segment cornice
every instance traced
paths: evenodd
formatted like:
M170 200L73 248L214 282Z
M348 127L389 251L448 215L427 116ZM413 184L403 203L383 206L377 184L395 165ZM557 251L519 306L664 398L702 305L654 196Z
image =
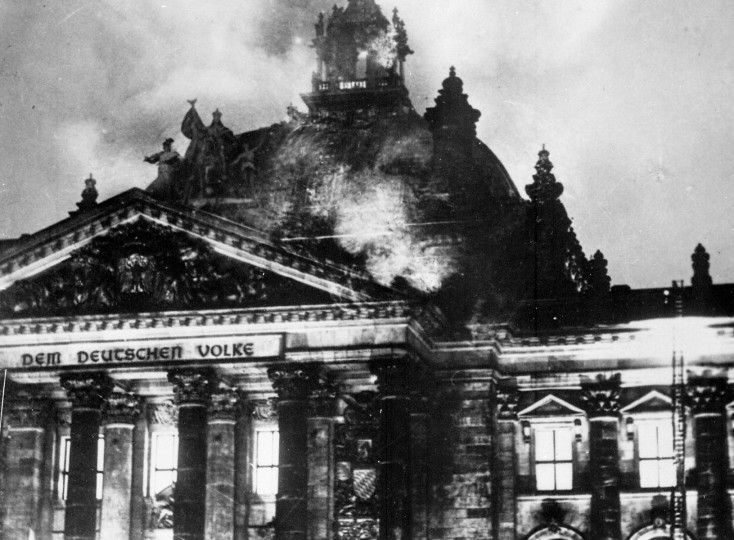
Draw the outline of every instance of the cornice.
M0 258L0 291L18 280L27 278L65 259L74 250L84 246L94 238L123 223L131 223L139 219L146 219L205 240L219 253L319 288L341 297L356 300L370 300L371 294L381 288L367 274L332 263L312 260L270 243L261 232L213 214L187 207L179 207L159 202L138 189L132 189L106 201L93 210L62 221L23 239Z
M185 327L223 327L239 325L263 326L276 324L281 325L297 324L300 329L305 324L317 324L343 322L389 321L394 319L405 323L414 313L414 308L402 301L267 308L249 308L245 309L181 312L144 313L132 315L92 315L73 317L59 317L0 320L0 336L12 336L79 333L104 331L154 329Z

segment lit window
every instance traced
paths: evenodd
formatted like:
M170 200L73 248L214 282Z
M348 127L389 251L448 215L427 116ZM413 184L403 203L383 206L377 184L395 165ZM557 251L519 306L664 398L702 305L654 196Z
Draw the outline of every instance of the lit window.
M152 457L150 487L150 495L154 497L172 488L176 480L177 476L178 438L178 433L154 433L152 439Z
M60 441L59 468L59 481L58 492L62 500L67 500L70 457L70 436L61 436ZM104 438L100 435L98 441L96 473L96 498L101 501L102 495L103 474L104 466Z
M675 471L673 453L673 433L671 421L662 421L658 422L647 422L639 423L638 436L640 487L645 488L672 487L676 484Z
M256 435L255 476L253 489L255 493L262 495L271 495L277 493L278 481L278 467L279 433L277 430L257 430Z
M549 428L544 427L535 429L535 470L537 490L542 491L572 490L572 462L573 434L571 428Z

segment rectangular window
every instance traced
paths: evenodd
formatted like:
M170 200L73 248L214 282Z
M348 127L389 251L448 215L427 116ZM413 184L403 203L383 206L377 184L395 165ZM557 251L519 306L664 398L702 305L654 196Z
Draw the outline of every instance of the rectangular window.
M177 478L178 433L153 433L152 442L152 456L150 486L150 496L155 497L172 488Z
M638 441L640 484L640 488L657 488L674 486L676 481L673 452L673 437L672 422L670 420L657 422L642 422L638 424Z
M59 477L58 492L61 499L66 501L68 492L68 482L70 459L70 436L62 436L60 440L59 465ZM103 474L104 466L104 437L100 435L98 440L97 459L96 469L97 473L96 478L96 498L101 501L102 495Z
M572 462L573 440L573 434L571 428L555 427L542 427L535 429L535 465L536 487L538 491L550 491L571 490L573 486L573 466Z
M277 493L278 481L278 463L279 441L279 432L276 430L256 430L255 467L255 474L253 491L260 495L271 495Z

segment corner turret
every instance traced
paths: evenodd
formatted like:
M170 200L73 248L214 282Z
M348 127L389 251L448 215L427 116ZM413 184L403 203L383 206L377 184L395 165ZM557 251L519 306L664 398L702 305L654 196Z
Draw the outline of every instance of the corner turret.
M456 74L456 69L452 65L448 76L443 82L439 95L435 100L436 106L426 110L424 117L435 137L451 139L470 140L476 138L476 124L481 115L480 111L473 108L468 102L468 96L463 93L463 81Z
M81 194L82 200L76 204L78 210L69 212L69 216L74 216L90 210L96 207L97 205L98 192L96 188L96 181L91 172L89 176L85 181L85 187Z

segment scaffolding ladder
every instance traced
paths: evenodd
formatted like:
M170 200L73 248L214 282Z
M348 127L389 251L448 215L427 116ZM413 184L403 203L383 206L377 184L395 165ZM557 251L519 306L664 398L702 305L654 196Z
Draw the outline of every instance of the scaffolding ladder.
M674 332L673 339L672 370L672 397L673 447L676 482L671 501L672 511L671 534L672 540L686 540L687 509L686 498L685 446L686 424L686 384L685 361L683 353L677 346L678 337ZM682 295L683 283L674 282L675 317L680 318L683 314L683 302Z

